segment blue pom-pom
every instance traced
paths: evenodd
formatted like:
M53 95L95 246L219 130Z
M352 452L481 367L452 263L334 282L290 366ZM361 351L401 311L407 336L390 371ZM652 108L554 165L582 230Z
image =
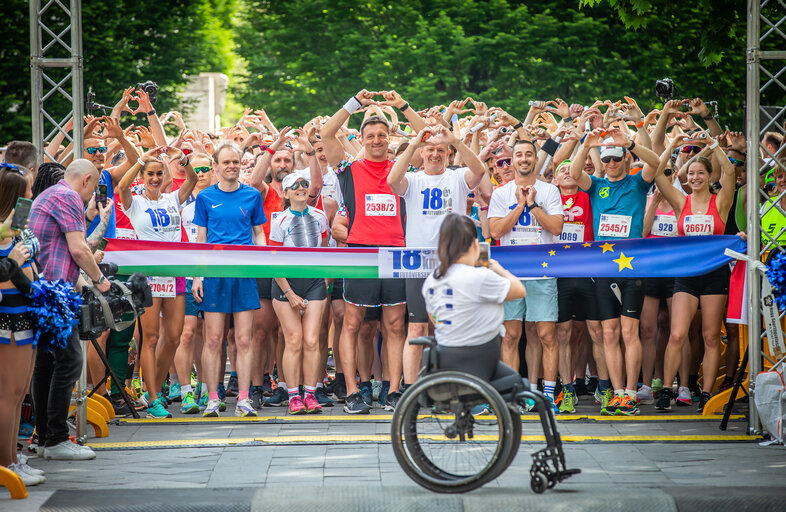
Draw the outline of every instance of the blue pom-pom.
M29 296L29 309L34 325L34 336L39 349L50 352L65 348L74 328L78 323L78 314L82 301L81 295L74 289L73 285L62 280L52 281L39 280L33 282Z
M786 309L786 252L778 250L778 254L772 257L767 263L767 278L773 288L773 292L778 308L782 310Z

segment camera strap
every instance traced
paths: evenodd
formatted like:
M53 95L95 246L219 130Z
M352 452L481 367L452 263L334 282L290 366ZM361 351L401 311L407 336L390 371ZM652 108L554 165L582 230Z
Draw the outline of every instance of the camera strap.
M108 303L106 299L100 291L92 284L88 286L93 292L101 306L101 310L107 326L114 330L119 331L128 327L136 321L137 317L136 309L134 307L134 318L127 321L115 322L115 321ZM116 284L121 290L126 300L133 304L131 301L131 292L124 284L116 281L112 284Z

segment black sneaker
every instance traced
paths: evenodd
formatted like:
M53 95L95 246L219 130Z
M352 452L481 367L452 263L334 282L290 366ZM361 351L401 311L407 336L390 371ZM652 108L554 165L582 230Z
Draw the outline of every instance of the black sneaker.
M258 410L262 408L263 401L264 399L263 394L263 390L262 386L253 386L251 392L251 403L254 408Z
M239 390L238 385L238 381L237 376L230 375L227 385L226 390L226 396L231 396L229 397L237 396Z
M264 397L268 397L272 395L273 391L272 386L272 382L271 377L267 374L266 374L263 379L262 392Z
M387 394L387 396L384 407L385 410L391 411L395 410L396 407L402 395L402 393L398 391L394 391Z
M335 385L333 393L333 400L339 403L343 403L347 397L347 393L346 386L340 383Z
M325 407L332 407L334 404L333 400L330 399L326 393L323 387L318 387L315 392L315 396L320 406Z
M665 387L661 391L658 398L655 403L655 409L661 411L672 411L672 401L674 397L674 394L672 390Z
M122 398L119 400L112 399L110 402L114 410L115 417L128 417L132 416L132 413L125 403L125 402Z
M574 387L576 396L585 396L589 394L587 386L583 378L580 378L575 381Z
M359 391L361 395L363 400L368 407L373 407L373 391L371 387L361 387Z
M698 412L703 412L703 410L706 404L712 397L711 393L704 391L702 391L699 398Z
M344 411L349 414L368 414L371 408L364 401L359 391L352 394L346 397L344 407Z
M599 381L597 377L590 377L587 382L586 387L588 394L594 394L596 389L598 388Z

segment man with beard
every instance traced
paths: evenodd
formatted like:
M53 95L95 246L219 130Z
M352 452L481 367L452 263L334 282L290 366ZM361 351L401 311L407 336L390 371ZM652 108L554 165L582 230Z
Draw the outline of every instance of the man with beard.
M500 245L530 245L556 243L563 227L563 208L558 188L537 178L536 166L538 149L532 141L520 140L514 144L512 161L516 178L493 191L488 214L491 236L500 241ZM543 363L544 389L556 413L558 408L554 404L554 388L556 384L558 353L555 335L558 316L557 285L555 278L523 280L527 293L526 298L505 302L504 324L506 332L502 342L502 361L515 369L519 368L518 345L522 330L523 319L536 323L537 332L543 347ZM538 377L530 371L530 381L534 387ZM535 369L537 365L529 361L528 368Z

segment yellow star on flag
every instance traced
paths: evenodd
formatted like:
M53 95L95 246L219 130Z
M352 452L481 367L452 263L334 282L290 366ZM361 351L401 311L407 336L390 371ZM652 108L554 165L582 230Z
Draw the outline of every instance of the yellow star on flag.
M544 268L548 267L548 263L547 262L543 262L542 265L543 269Z
M549 253L550 256L555 256L555 252L554 250L550 250Z
M564 245L563 247L566 249L570 249L572 247L569 245Z
M589 242L585 242L583 245L583 247L591 247L592 244Z
M619 265L619 270L620 272L625 268L629 268L627 269L633 270L631 262L635 257L626 257L622 252L620 258L612 260Z
M614 244L611 244L607 242L600 246L603 250L602 254L608 251L614 252L613 249Z

